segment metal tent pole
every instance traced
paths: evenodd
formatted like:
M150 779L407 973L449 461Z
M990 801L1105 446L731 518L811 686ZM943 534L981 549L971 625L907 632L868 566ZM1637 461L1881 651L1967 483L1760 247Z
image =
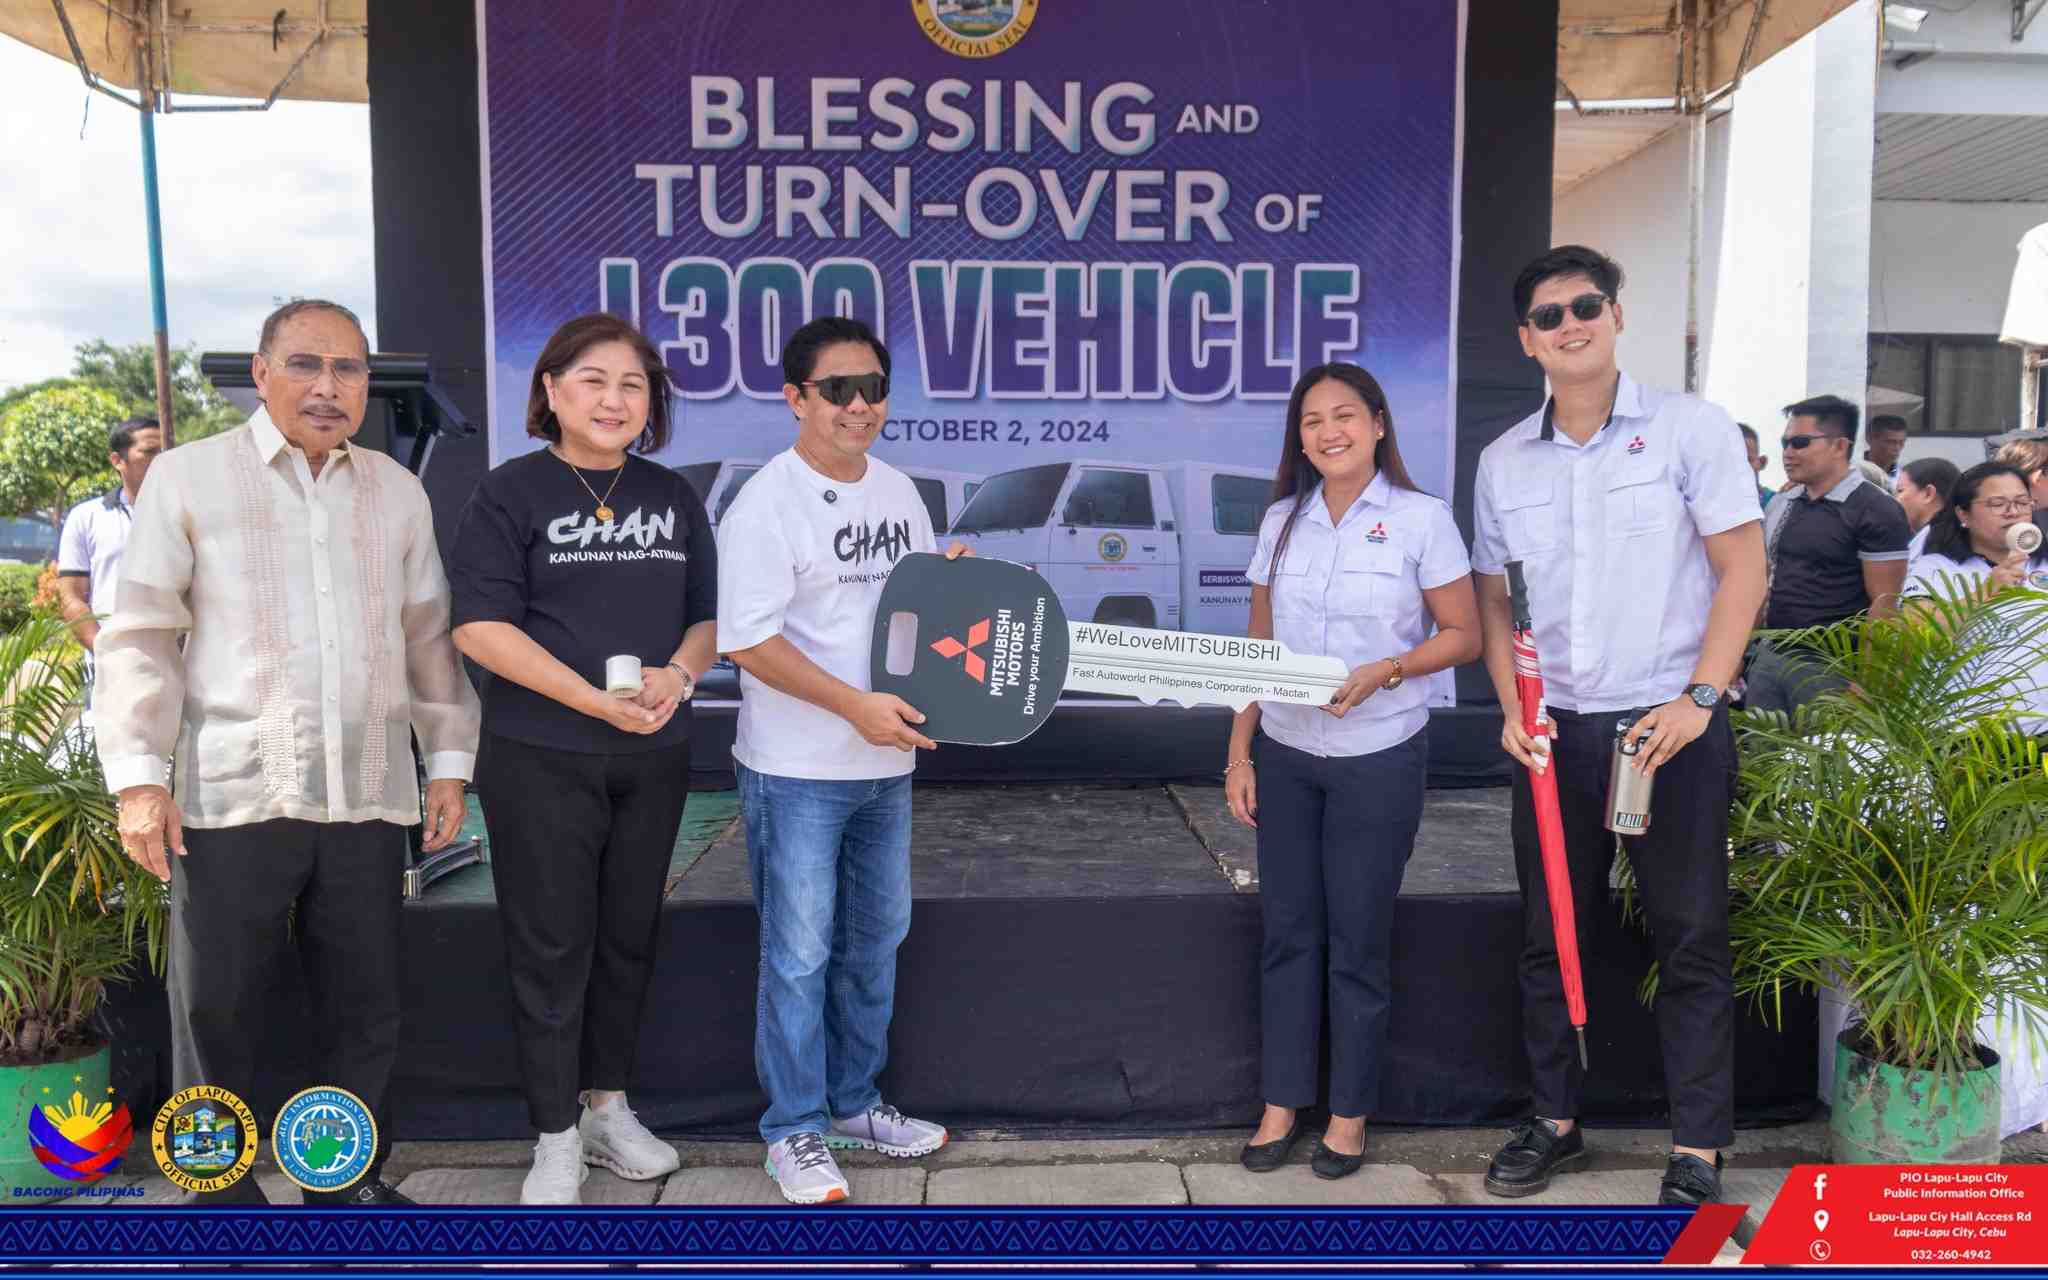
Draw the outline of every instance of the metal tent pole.
M156 96L150 75L148 27L145 23L137 50L142 162L154 332L157 415L161 427L163 448L175 445L171 383L171 367L154 127Z

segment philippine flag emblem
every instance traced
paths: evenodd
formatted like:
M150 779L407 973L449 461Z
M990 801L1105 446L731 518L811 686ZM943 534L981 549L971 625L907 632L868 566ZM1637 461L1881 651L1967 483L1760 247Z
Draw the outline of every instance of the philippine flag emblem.
M132 1121L125 1104L89 1103L80 1092L74 1091L67 1105L48 1104L32 1107L28 1124L31 1152L50 1173L70 1181L90 1185L118 1169L133 1137Z

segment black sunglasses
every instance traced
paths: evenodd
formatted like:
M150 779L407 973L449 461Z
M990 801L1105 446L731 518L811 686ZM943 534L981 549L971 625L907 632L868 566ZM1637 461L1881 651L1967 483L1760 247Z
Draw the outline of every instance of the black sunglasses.
M1801 434L1799 435L1788 435L1782 438L1781 443L1785 449L1793 451L1803 450L1817 441L1845 438L1821 434Z
M1525 317L1525 321L1539 331L1549 332L1558 329L1564 322L1566 304L1550 303L1532 308ZM1573 316L1582 322L1591 322L1599 317L1608 301L1609 296L1596 292L1588 292L1572 299L1568 305Z
M859 375L840 375L806 381L800 385L815 387L823 399L834 406L843 407L850 405L858 394L870 407L886 400L889 392L889 377L884 373L871 373Z

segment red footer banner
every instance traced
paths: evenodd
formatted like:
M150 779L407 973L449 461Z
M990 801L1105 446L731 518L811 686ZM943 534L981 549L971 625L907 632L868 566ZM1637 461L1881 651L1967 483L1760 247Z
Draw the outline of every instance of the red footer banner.
M1857 1265L1936 1264L2038 1264L2048 1257L2048 1166L1938 1165L1801 1165L1792 1170L1743 1258L1744 1262L1768 1265L1826 1263Z

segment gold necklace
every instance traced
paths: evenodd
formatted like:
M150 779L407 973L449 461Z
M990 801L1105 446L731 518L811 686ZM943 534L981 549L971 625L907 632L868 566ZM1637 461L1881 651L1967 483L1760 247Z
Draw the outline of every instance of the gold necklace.
M580 470L559 453L549 450L568 467L597 504L595 511L596 519L603 523L610 523L614 517L614 511L607 505L609 498L622 477L625 469L624 460L602 498L599 496L583 477Z

